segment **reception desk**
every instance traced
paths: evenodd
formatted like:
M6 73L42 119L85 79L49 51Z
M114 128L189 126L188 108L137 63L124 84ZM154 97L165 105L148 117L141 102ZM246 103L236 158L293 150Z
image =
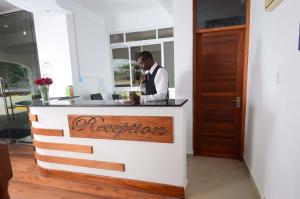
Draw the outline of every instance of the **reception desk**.
M30 107L29 117L32 123L33 144L35 148L35 154L36 162L42 174L49 177L62 177L94 183L104 184L174 197L183 198L187 181L186 170L186 110L185 105L188 100L173 100L136 104L124 103L117 101L51 100L48 105L43 105L40 100L22 104Z

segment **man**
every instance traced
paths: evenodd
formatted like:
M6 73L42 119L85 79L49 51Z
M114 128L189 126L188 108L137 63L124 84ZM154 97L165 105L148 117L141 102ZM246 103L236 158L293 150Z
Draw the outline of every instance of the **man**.
M142 70L146 72L146 74L142 75L141 76L141 90L142 92L141 101L154 101L163 100L167 99L168 95L168 74L166 70L155 62L154 63L152 55L149 51L144 51L139 54L138 58L138 62Z

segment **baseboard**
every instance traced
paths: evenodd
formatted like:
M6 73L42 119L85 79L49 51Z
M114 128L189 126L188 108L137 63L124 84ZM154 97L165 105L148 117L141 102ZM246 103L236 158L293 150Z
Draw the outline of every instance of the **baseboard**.
M250 181L253 186L254 186L257 197L257 198L262 199L262 197L259 192L258 188L256 184L252 174L249 168L248 163L245 158L242 159L244 160L248 173L248 174L250 177Z
M113 187L129 189L142 192L178 198L184 198L185 194L184 187L170 185L158 183L142 181L126 179L113 177L94 175L65 171L46 169L37 165L39 169L40 175L51 178L56 178L75 181L82 183L86 183L95 185L104 185Z

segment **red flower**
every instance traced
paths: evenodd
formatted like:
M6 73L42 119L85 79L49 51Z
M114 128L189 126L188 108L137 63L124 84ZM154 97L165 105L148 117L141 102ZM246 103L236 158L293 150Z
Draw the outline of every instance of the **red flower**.
M52 79L47 77L45 80L45 81L47 85L51 85L53 83Z
M50 85L54 82L53 81L51 78L47 77L46 78L42 78L34 80L34 84L37 85Z

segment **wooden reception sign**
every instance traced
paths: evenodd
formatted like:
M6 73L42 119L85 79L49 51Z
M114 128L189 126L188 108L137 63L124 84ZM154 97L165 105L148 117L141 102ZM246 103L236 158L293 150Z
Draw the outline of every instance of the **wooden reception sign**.
M71 137L89 138L104 139L123 140L142 141L152 142L173 143L173 124L172 117L146 116L112 116L90 115L68 115L70 134Z

